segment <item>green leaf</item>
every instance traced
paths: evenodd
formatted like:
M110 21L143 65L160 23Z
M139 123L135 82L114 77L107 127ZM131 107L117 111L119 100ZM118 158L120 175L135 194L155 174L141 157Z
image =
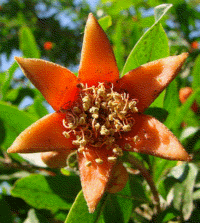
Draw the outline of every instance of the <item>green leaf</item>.
M85 200L82 191L80 191L76 198L76 199L73 204L66 219L65 223L72 223L76 222L83 223L97 223L102 213L104 204L106 201L107 196L106 196L102 199L95 212L91 214L91 213L88 212L88 208ZM100 222L103 223L104 221Z
M49 222L45 216L39 213L39 211L34 209L30 209L28 213L28 215L24 222L22 223L49 223Z
M200 68L200 55L198 55L195 61L192 71L192 75L193 79L192 84L192 89L195 90L199 88L200 86L200 76L199 72ZM200 97L197 101L200 105Z
M160 4L162 5L157 5L159 6L155 7L154 12L155 21L158 22L167 12L173 5L171 4Z
M193 192L195 184L195 180L198 172L198 168L193 164L190 163L189 165L188 163L184 165L187 167L187 168L184 173L186 175L184 180L181 182L177 182L174 187L174 193L173 206L178 210L182 211L182 213L184 220L188 220L190 217L192 213L193 209ZM176 170L178 171L178 167Z
M166 110L158 107L152 107L148 108L145 112L145 114L150 115L154 117L160 121L160 122L164 122L166 120L168 113Z
M116 26L115 27L115 31L113 37L114 52L117 63L119 69L120 71L123 67L124 61L124 57L123 59L124 55L125 49L124 45L122 41L123 41L123 32L122 23L122 19L119 19L117 22Z
M166 110L168 111L169 115L165 123L166 126L168 126L168 124L171 120L176 114L178 108L180 104L179 99L179 95L177 83L176 79L172 81L168 87L167 87L163 105ZM172 100L173 98L173 102L172 104Z
M20 28L19 33L19 42L20 48L23 53L24 57L29 58L40 58L40 52L36 43L36 41L34 37L30 28L26 26L24 26Z
M79 178L71 176L67 177L60 175L54 177L48 176L46 177L42 175L36 174L38 175L34 174L27 177L21 179L16 182L13 189L12 188L11 194L16 197L19 197L23 199L30 205L38 209L46 209L54 211L60 210L66 210L70 209L72 203L76 195L81 188Z
M162 26L159 22L169 8L170 7L166 7L166 10L163 11L163 14L159 15L162 17L156 19L158 20L153 24L153 26L148 29L139 40L129 55L123 69L121 76L122 76L131 70L141 65L154 60L169 56L169 51L168 40L165 32Z
M140 182L135 176L130 178L124 189L120 192L115 194L105 194L94 213L90 214L88 211L88 208L82 192L79 193L66 219L65 223L71 223L75 222L84 223L95 223L99 222L103 223L116 222L128 223L132 213L133 208L137 207L138 205L148 201L145 194L142 186L142 182Z
M172 128L175 131L179 128L182 122L184 121L184 117L186 116L187 112L190 108L200 92L200 88L198 88L187 100L184 104L181 105L180 109L177 110L176 115L172 116L168 124L168 128Z
M10 86L10 84L14 75L15 72L18 67L18 64L15 62L14 62L6 73L6 77L4 82L3 83L1 89L3 98L1 99L5 100L6 94Z
M8 148L19 134L26 128L31 125L31 124L37 120L38 119L34 117L23 111L18 110L17 107L9 105L9 104L2 102L0 102L0 120L2 124L0 126L1 131L5 132L5 137L3 141L1 144L3 147Z
M107 16L100 18L98 21L103 30L106 31L112 24L112 20L111 16Z

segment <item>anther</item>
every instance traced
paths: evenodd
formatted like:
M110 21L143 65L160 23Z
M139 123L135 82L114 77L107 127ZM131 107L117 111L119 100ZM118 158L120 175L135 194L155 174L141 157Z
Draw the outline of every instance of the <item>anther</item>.
M95 127L96 131L97 130L100 128L100 124L98 123L96 123L94 127Z
M99 158L95 159L95 162L99 164L102 164L103 162L103 160Z
M70 138L70 134L68 132L64 131L62 134L67 138Z
M88 167L92 165L92 162L90 161L88 161L84 164Z
M105 126L104 124L101 128L100 134L103 135L109 135L110 132L109 131Z
M108 162L113 163L115 163L117 161L117 157L108 157Z
M92 116L95 120L96 119L100 116L97 114L92 114Z
M126 132L131 131L131 125L129 124L123 126L123 131Z
M138 135L137 135L133 137L133 140L135 143L139 141L140 139Z
M89 111L91 113L97 114L99 110L99 108L93 106L93 107L90 108Z
M84 153L82 152L86 149L83 147L79 147L78 150L79 153Z
M113 153L114 153L119 156L123 156L123 152L121 148L117 147L113 149Z
M138 111L138 108L137 107L133 107L132 109L131 107L131 111L135 113L139 112Z
M84 125L86 122L84 117L80 117L78 124L80 125Z

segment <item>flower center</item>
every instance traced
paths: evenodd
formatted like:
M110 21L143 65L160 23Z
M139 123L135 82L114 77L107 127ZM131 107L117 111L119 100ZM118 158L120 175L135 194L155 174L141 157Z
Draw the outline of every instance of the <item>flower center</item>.
M103 146L107 149L111 149L114 155L107 158L109 162L116 162L118 156L123 156L122 148L117 145L117 140L125 132L131 131L132 126L136 123L131 113L136 113L138 112L136 99L129 99L129 94L125 93L120 94L120 93L113 91L113 85L111 89L105 87L104 83L100 83L97 87L93 86L88 88L87 85L81 84L77 85L80 89L80 103L68 112L66 113L66 117L63 121L63 124L66 129L63 134L66 138L70 138L73 135L76 139L71 142L78 147L78 152L85 155L85 151L87 151L87 147L100 148ZM101 158L95 159L96 163L100 164L104 162ZM85 166L90 166L92 161L88 161ZM125 149L129 149L127 144Z

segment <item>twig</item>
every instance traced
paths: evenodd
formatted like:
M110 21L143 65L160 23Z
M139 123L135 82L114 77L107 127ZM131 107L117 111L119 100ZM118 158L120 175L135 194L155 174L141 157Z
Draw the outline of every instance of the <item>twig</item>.
M130 163L136 168L140 171L141 174L145 179L149 185L151 190L156 204L155 203L157 214L161 212L160 202L159 195L153 180L151 175L147 169L145 167L142 162L137 159L133 156L129 154L128 154L127 158Z

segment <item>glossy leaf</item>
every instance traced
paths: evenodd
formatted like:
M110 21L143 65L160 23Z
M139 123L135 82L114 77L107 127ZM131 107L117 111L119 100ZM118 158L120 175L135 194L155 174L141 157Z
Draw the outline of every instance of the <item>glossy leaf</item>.
M200 55L196 58L192 71L192 75L193 79L192 84L192 89L195 90L199 88L200 86L200 77L199 73L200 67ZM200 103L200 96L197 100L198 103Z
M173 129L176 130L178 129L184 119L185 116L187 112L190 108L193 103L198 95L199 93L200 95L200 88L198 88L188 99L180 108L176 113L177 114L172 117L171 118L168 124L168 127Z
M38 48L37 44L30 28L26 26L24 26L20 28L19 33L19 40L20 48L23 53L23 55L27 58L40 58L40 52Z
M8 148L13 142L18 135L27 127L37 120L38 119L34 117L23 111L18 110L17 108L13 106L3 102L0 102L0 120L2 124L0 128L3 129L6 133L4 141L2 142L2 146L6 148Z
M82 191L80 191L76 198L75 202L74 202L66 219L65 223L71 223L75 222L84 223L96 223L100 217L102 213L103 206L106 201L106 197L103 198L94 213L90 213L88 212L88 208L85 200ZM104 221L101 221L101 223L104 223Z
M172 4L160 4L162 5L157 5L159 6L155 7L154 12L155 16L154 14L155 18L155 21L158 22L166 13L172 6Z
M105 32L112 24L112 20L111 16L106 16L101 18L98 20L98 21L100 25L103 29Z
M22 198L30 205L38 209L46 209L54 211L60 210L67 210L70 208L73 201L77 193L81 189L79 178L70 176L67 177L63 176L47 177L38 174L34 174L27 177L21 179L16 182L11 192L13 196Z
M141 65L151 61L159 59L165 57L167 57L169 54L168 40L165 32L162 26L159 22L160 20L164 15L164 12L159 19L157 17L157 21L153 24L153 26L147 30L139 40L129 55L123 69L121 76L125 75L126 73L135 68Z
M5 100L6 94L8 90L10 85L15 72L18 67L18 64L15 62L14 62L9 69L6 74L6 76L1 88L3 99L4 100Z

